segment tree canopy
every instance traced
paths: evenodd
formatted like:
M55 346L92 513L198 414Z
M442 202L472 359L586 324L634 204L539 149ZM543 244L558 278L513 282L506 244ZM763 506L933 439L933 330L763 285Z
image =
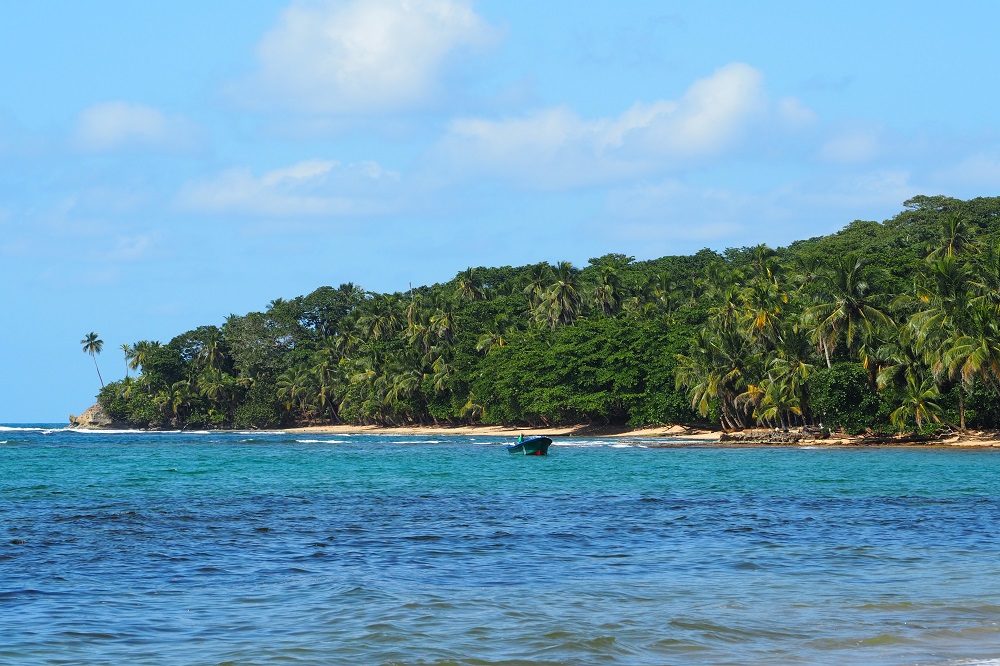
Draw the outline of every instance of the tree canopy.
M321 287L306 296L272 300L263 311L229 316L220 326L203 325L165 342L141 341L126 347L126 377L102 388L100 402L115 418L139 427L262 427L311 423L406 424L410 423L615 424L716 423L728 428L820 424L855 431L925 430L937 427L996 426L1000 367L1000 197L963 201L940 196L918 196L904 203L904 210L886 222L855 221L836 233L774 249L758 246L641 261L617 253L594 258L581 268L566 262L496 267L467 267L448 282L388 294L369 292L354 284Z

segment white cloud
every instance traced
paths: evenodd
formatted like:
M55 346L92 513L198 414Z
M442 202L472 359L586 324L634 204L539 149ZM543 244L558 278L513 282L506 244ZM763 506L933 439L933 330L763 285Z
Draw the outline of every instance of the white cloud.
M463 0L329 0L321 2L296 2L283 12L277 25L261 39L257 50L259 69L251 79L237 86L236 96L257 106L289 108L312 113L351 114L391 111L424 105L436 92L448 60L463 48L482 46L493 39L492 30Z
M283 217L357 215L377 214L388 209L385 194L386 190L399 180L398 175L373 162L363 162L344 165L328 160L307 160L257 176L249 168L232 168L206 180L187 183L179 193L176 202L183 209L213 213L236 213L250 215Z
M831 138L821 147L820 154L821 158L827 161L842 163L857 163L871 161L881 153L881 143L877 132L873 130L858 129L846 131Z
M727 151L737 145L749 127L758 122L782 126L800 125L811 112L799 102L787 98L776 105L769 103L763 89L761 72L743 63L732 63L693 83L679 99L637 103L614 118L583 119L566 106L544 109L522 117L497 120L470 118L453 120L439 150L446 160L465 170L472 168L497 173L533 186L558 188L605 182L655 169L686 164Z
M813 110L806 106L799 100L793 97L786 97L779 100L776 105L776 109L778 116L790 126L794 128L802 128L810 126L817 122L817 115Z
M169 116L150 106L122 101L109 101L96 104L82 111L78 118L74 138L75 144L83 150L99 152L128 148L149 148L174 150L185 150L193 147L196 132L192 123L179 116Z

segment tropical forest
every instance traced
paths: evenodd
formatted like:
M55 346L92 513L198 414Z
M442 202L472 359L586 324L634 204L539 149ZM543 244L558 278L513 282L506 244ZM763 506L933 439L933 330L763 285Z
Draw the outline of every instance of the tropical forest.
M143 340L124 346L125 378L102 385L98 402L117 423L142 428L256 428L316 424L502 424L532 426L587 424L632 426L686 424L738 429L819 426L851 433L925 433L1000 426L1000 198L957 199L919 195L905 202L901 213L883 222L858 220L834 234L803 240L775 249L763 245L638 261L619 253L597 257L580 267L564 261L513 267L468 267L448 282L379 294L352 283L320 287L307 295L271 301L263 311L229 315L220 325L206 324L165 341ZM94 332L81 342L96 361L102 342Z

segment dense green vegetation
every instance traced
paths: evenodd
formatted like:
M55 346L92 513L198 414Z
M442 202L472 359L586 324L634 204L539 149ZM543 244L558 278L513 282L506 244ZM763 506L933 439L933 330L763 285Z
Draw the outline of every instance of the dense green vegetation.
M374 423L643 424L714 422L730 429L760 424L776 427L818 423L855 432L910 431L941 427L998 426L1000 363L1000 197L963 201L942 197L914 197L900 214L886 222L856 221L834 235L805 240L777 250L761 246L641 261L615 254L593 259L580 270L567 263L467 269L448 282L392 294L370 293L353 284L320 288L306 296L272 301L265 311L227 317L223 326L200 326L165 343L142 341L125 348L128 367L141 373L104 386L98 398L115 419L140 427L266 427L296 423Z

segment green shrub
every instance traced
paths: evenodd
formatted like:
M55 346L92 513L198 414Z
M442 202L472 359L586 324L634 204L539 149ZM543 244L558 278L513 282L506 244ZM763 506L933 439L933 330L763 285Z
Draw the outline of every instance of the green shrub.
M860 364L848 362L838 362L830 368L823 368L815 372L808 383L810 404L814 418L830 428L842 429L851 434L859 434L888 421L888 410L881 396L872 388L867 373Z
M279 411L272 403L261 401L253 401L242 404L235 410L233 426L240 429L261 428L270 428L278 426L281 419Z

